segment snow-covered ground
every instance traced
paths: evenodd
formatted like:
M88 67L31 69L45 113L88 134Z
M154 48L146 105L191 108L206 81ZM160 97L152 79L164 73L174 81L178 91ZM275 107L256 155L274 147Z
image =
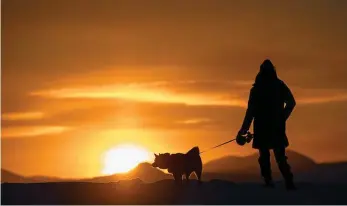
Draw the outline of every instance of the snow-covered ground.
M2 204L347 204L347 184L326 184L298 183L298 191L286 191L282 183L277 183L276 188L272 189L264 188L260 185L256 183L240 183L236 184L228 181L214 180L198 185L197 181L193 181L188 185L176 186L172 180L164 180L153 183L145 184L140 180L132 180L115 183L88 183L80 182L46 183L16 184L7 183L2 184L1 193Z

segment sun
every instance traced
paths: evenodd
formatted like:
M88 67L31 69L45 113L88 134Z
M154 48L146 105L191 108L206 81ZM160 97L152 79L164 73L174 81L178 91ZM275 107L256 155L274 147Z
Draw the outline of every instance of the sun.
M102 174L107 175L109 175L117 173L125 173L136 167L139 163L149 161L151 160L151 156L149 152L145 149L141 147L133 145L121 145L106 151L103 158L104 164L104 166L102 172Z

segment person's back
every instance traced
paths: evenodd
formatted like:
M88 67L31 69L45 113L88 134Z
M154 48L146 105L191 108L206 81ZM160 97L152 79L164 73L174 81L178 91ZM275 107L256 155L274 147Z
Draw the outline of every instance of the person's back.
M285 122L286 118L284 107L285 104L289 105L290 99L288 96L288 89L284 82L278 79L274 81L267 85L257 85L255 84L251 91L251 94L253 99L251 107L253 107L254 127L254 131L255 135L261 138L261 142L257 145L258 138L255 139L254 147L259 148L263 148L265 147L270 149L280 145L284 145L287 147L289 144L286 138L285 129L286 131L286 126Z
M260 153L259 163L261 167L263 177L268 185L272 184L271 170L270 165L270 156L269 149L273 149L280 169L289 186L290 187L294 188L292 181L292 176L289 165L287 163L285 155L285 149L289 144L286 134L286 121L290 115L295 105L295 100L289 89L284 82L278 79L275 69L270 60L265 60L262 65L255 82L251 90L246 115L242 126L239 133L245 134L249 128L253 119L254 119L253 130L254 128L254 133L253 148L258 149Z

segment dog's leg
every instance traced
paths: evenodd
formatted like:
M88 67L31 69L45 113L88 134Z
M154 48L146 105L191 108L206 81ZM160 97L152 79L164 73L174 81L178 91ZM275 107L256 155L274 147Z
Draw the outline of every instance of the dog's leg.
M176 183L179 184L183 183L182 182L182 174L178 173L174 173L173 175Z
M182 174L179 174L178 177L178 181L181 186L182 183Z
M196 170L195 172L198 179L199 184L201 184L202 183L201 178L202 173L202 169L198 169L200 170Z
M173 173L174 180L177 185L177 180L178 182L177 177L177 173Z
M188 185L189 181L189 178L191 173L190 172L186 172L185 174L186 178L186 182Z

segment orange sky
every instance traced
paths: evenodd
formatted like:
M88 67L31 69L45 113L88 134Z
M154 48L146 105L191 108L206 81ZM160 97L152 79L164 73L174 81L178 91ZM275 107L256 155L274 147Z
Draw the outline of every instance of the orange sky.
M347 85L346 81L347 49L347 2L343 0L269 1L219 1L170 1L63 0L62 0L6 0L2 0L2 136L1 149L2 167L26 175L51 175L65 177L99 176L102 169L100 155L108 149L122 143L131 143L143 146L152 152L184 152L197 145L202 150L234 137L242 122L249 90L263 58L271 58L276 66L280 77L288 84L297 99L298 105L288 123L288 134L290 141L290 148L307 155L319 162L347 160L346 118ZM213 152L204 154L203 160L207 161L225 155L245 155L255 152L249 145L243 148L230 144Z

